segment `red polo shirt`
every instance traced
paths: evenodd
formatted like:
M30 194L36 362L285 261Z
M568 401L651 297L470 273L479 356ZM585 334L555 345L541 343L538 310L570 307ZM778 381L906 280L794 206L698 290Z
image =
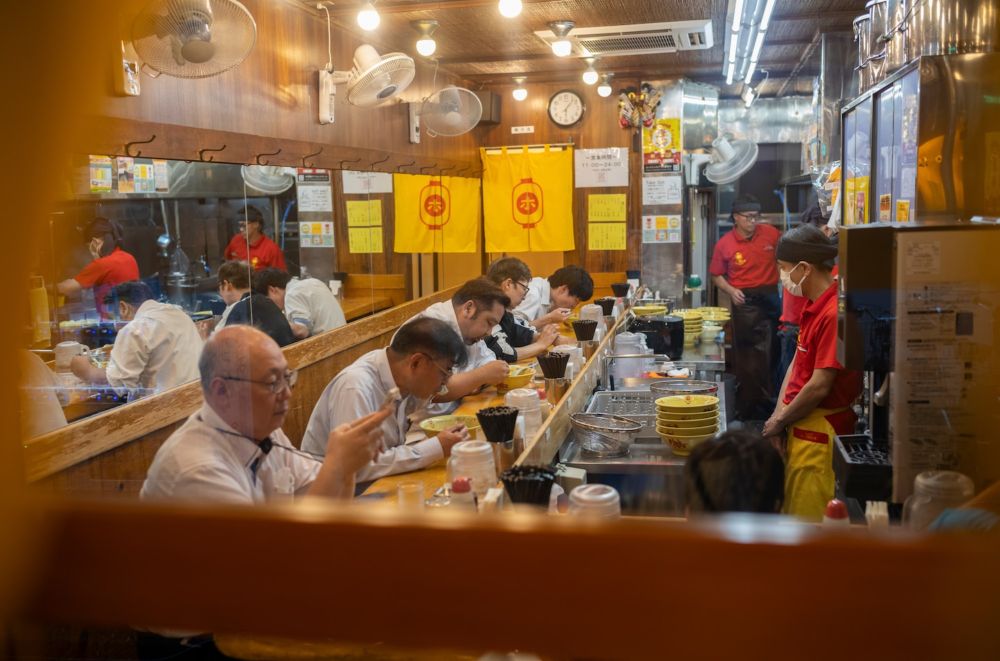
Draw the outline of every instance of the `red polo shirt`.
M782 313L779 320L783 324L789 324L800 325L802 313L809 301L805 296L795 296L786 290L782 292ZM838 275L838 268L835 264L832 270L832 275L836 278Z
M256 271L269 267L287 270L282 251L274 241L263 235L255 243L250 245L249 259L247 255L247 243L243 233L238 233L231 240L227 246L224 255L227 260L233 260L248 261Z
M819 405L820 408L835 409L848 407L861 392L861 372L845 370L836 358L837 328L837 285L835 281L817 300L808 304L802 312L801 325L793 369L785 392L784 403L789 404L810 379L815 369L836 369L837 373L831 391Z
M715 246L709 271L713 276L724 275L730 284L739 289L744 289L769 286L777 283L779 279L775 254L776 246L780 238L780 232L771 225L761 223L756 226L754 234L746 240L735 228L721 238Z
M117 246L109 255L93 260L73 278L84 288L93 288L96 308L101 317L107 318L112 316L105 311L104 299L114 286L122 283L139 279L139 271L137 263L134 257Z

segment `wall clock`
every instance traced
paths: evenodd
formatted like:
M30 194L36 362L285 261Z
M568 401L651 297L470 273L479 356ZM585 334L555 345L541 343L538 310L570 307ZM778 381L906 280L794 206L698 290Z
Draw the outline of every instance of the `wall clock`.
M570 127L581 120L585 111L585 106L582 98L576 91L566 89L556 92L550 99L548 105L548 113L551 120L560 127Z

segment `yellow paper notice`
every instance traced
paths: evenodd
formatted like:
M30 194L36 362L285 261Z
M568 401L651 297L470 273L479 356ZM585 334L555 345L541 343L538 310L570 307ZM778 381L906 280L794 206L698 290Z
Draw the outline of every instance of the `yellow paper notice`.
M895 218L896 222L910 222L910 200L897 200Z
M382 225L382 202L379 198L374 200L350 200L346 202L347 218L347 223L349 227L373 227Z
M620 222L612 223L599 222L588 224L588 250L626 250L626 223Z
M381 227L348 227L348 241L350 253L383 253L383 236Z
M622 222L626 221L626 194L592 194L588 196L588 222Z

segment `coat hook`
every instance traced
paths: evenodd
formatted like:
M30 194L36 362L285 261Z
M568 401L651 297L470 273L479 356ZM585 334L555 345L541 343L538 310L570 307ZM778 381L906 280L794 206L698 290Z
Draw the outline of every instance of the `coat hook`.
M141 150L138 151L134 154L131 153L131 146L136 145L148 144L152 142L156 139L156 134L152 134L152 136L148 140L140 141L136 141L130 142L125 145L125 152L127 156L132 157L140 157L142 153Z
M303 168L308 167L312 167L315 165L311 163L307 166L306 161L308 159L317 156L322 153L324 148L320 146L320 148L317 152L309 154L301 158L302 166Z
M357 159L349 160L341 160L338 169L343 170L344 168L344 164L347 163L356 163L362 161L360 160L362 159L358 158Z
M377 165L385 162L389 160L392 154L388 154L384 159L377 161L371 163L369 167L371 169L373 169L375 165Z
M256 156L256 161L257 165L265 166L270 164L270 161L261 162L261 158L264 156L275 156L281 153L282 149L280 147L277 151L270 153L261 153Z
M431 170L437 167L437 163L432 164L434 165L419 168L419 170L422 174L426 170Z
M221 148L208 148L200 149L198 153L199 155L199 160L203 162L211 162L214 160L214 156L210 156L206 159L203 155L207 152L220 152L226 149L227 145L223 144Z
M403 167L409 167L415 165L416 161L412 161L412 162L404 164L399 165L397 168L397 172L401 172Z
M453 165L446 168L444 168L439 171L439 175L444 175L444 173L449 171L455 169L456 165Z

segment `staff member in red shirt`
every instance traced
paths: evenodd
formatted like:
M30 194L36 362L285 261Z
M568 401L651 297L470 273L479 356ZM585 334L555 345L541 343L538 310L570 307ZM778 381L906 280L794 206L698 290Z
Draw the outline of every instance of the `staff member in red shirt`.
M255 271L270 267L287 270L283 254L278 245L263 233L263 217L260 211L254 207L249 207L239 213L244 217L240 219L240 232L233 237L225 249L224 256L227 261L242 261L249 262Z
M733 370L737 380L736 413L739 419L765 419L773 407L773 399L779 377L773 374L777 366L778 350L776 333L780 304L777 288L778 274L775 262L775 249L781 233L773 226L759 222L761 206L755 196L743 195L735 200L730 214L735 228L719 240L715 247L709 269L714 284L732 298L733 342Z
M89 240L88 248L94 259L74 277L60 282L56 285L57 291L65 296L73 296L78 294L84 289L93 288L96 308L101 318L111 319L114 311L105 308L104 299L116 285L139 279L139 270L135 258L120 247L123 241L122 230L116 222L98 216L85 228L84 237Z
M787 232L776 247L782 285L787 292L806 297L809 301L801 316L801 328L794 359L785 377L774 413L764 426L763 435L780 440L783 436L787 455L784 512L814 520L821 520L827 502L834 497L834 478L832 460L834 435L853 433L856 417L850 407L861 391L861 376L859 372L846 370L836 359L837 325L837 284L832 271L838 248L816 226L804 225Z

